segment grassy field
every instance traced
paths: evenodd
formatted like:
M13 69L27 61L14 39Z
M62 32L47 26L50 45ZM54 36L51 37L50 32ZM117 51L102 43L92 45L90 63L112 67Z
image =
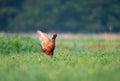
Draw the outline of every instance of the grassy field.
M0 81L119 81L120 79L120 35L101 34L97 35L92 34L90 35L82 35L76 34L78 35L68 34L59 34L58 39L57 37L56 44L57 44L53 58L51 58L45 55L33 46L31 42L38 43L39 45L39 42L35 36L31 35L17 35L13 35L1 34L0 37Z

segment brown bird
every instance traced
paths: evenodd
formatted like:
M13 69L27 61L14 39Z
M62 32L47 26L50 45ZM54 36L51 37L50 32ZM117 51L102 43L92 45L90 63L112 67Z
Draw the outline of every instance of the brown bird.
M55 40L57 36L57 34L53 34L53 37L50 39L47 34L39 30L38 29L37 34L40 36L38 38L41 43L41 46L43 47L40 47L36 45L36 47L46 54L47 55L51 56L52 57L54 53L55 45Z

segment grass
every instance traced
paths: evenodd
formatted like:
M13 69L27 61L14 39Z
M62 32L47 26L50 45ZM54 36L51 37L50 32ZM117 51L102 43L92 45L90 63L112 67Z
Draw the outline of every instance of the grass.
M55 50L55 54L54 54L53 58L51 58L45 55L37 49L32 45L31 41L37 43L38 43L38 41L36 37L25 36L17 35L1 35L0 38L0 81L119 81L120 79L120 37L115 35L64 35L59 35L56 42L57 46Z

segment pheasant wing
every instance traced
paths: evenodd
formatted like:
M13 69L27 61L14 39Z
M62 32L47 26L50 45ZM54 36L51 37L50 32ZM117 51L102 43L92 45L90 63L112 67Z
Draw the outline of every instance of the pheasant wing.
M41 42L42 48L46 48L46 47L50 40L47 34L39 30L38 29L37 33L39 36L39 41Z

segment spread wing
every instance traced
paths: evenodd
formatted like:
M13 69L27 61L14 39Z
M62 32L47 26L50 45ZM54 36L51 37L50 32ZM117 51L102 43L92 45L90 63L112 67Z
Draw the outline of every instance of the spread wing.
M46 47L50 40L48 36L48 35L43 32L39 30L38 29L37 33L39 36L39 41L41 42L42 48L46 48Z

